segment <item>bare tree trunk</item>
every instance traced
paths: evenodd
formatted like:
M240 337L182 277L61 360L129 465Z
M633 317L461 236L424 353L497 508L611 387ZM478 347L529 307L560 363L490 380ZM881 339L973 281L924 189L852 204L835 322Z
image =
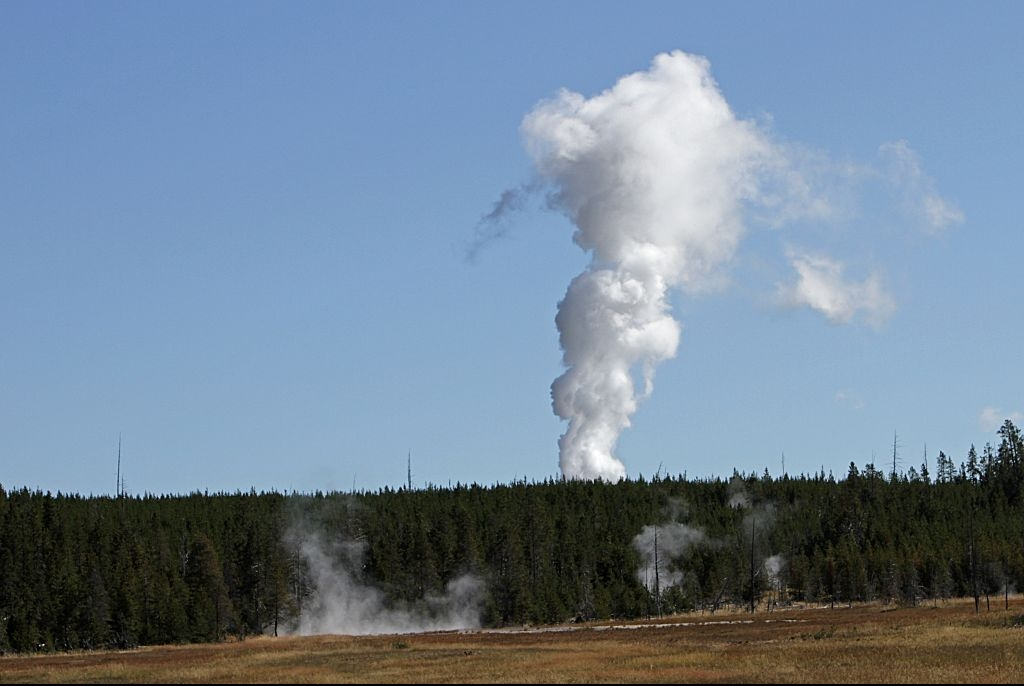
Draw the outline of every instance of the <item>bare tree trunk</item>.
M658 616L660 619L662 616L662 608L660 592L659 552L658 549L658 530L655 526L654 537L654 553L655 575L654 589L656 605Z
M722 585L712 604L712 615L717 610L720 604L723 595L729 582L729 577L723 579Z
M974 599L976 614L980 614L980 596L978 587L977 572L977 565L975 551L974 528L974 511L972 503L969 521L969 540L970 562L972 587L972 591Z
M754 548L756 528L756 520L752 520L751 540L750 559L751 574L750 579L750 611L753 615L755 611L755 590L754 586L755 582L755 548Z

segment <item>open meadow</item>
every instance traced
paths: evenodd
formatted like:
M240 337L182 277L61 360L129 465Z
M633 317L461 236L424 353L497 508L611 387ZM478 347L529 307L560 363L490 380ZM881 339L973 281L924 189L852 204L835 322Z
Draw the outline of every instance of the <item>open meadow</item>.
M0 657L0 683L217 682L221 683L440 682L584 683L607 682L766 682L809 683L892 682L1024 683L1024 600L1014 597L1007 612L1001 601L975 615L973 600L903 609L872 604L851 607L786 609L773 612L692 614L625 624L604 623L497 630L361 637L339 636L260 638L217 644L147 647L129 651L106 651Z

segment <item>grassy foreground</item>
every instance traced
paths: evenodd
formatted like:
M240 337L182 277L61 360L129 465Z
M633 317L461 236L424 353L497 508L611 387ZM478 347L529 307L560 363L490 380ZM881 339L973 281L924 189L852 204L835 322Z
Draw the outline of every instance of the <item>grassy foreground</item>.
M329 636L276 638L264 637L225 644L151 647L130 651L0 657L0 683L220 682L225 683L451 682L578 683L613 682L773 682L834 683L839 682L1024 683L1024 604L1018 596L1005 611L1002 602L976 616L972 600L912 608L886 608L878 605L784 610L771 613L690 615L613 626L606 623L538 629L364 637Z

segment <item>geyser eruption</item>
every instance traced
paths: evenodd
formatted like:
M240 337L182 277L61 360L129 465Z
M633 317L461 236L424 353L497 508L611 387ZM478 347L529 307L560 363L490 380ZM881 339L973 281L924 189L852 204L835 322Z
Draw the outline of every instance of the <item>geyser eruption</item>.
M624 77L614 87L590 99L568 90L537 106L522 122L523 137L540 176L552 186L551 200L576 226L574 241L592 256L589 267L572 280L556 316L566 372L552 383L553 410L570 425L559 441L561 470L569 478L618 480L625 476L625 467L614 455L615 445L641 400L651 393L655 366L676 354L682 326L670 315L669 291L676 286L696 293L714 286L717 268L732 257L743 232L743 203L757 196L759 171L771 166L774 148L753 122L737 120L711 76L707 59L676 51L656 56L649 70Z

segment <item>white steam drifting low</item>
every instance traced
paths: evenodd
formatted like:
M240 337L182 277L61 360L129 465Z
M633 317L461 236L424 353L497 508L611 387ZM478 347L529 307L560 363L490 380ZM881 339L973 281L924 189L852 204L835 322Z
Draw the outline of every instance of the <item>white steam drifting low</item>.
M473 629L480 626L480 614L485 588L482 580L469 574L456 578L448 584L443 594L428 595L414 606L395 606L388 603L383 592L358 578L357 570L361 569L366 544L344 541L329 544L317 534L294 529L289 536L293 545L297 544L299 555L307 570L310 594L291 633L302 635L336 634L361 635Z
M554 202L576 225L575 242L593 255L589 267L572 281L555 317L567 370L552 386L553 410L570 424L559 442L561 470L570 478L619 480L625 476L624 466L614 455L615 445L641 400L651 392L655 365L676 355L682 327L671 315L668 294L673 287L705 291L713 282L717 268L732 257L743 232L742 204L758 195L758 170L769 166L775 151L753 123L737 119L719 91L705 59L676 51L655 57L651 70L626 76L612 88L592 98L565 90L527 115L521 128L539 174L554 186ZM637 371L642 390L637 392Z
M670 522L661 526L647 525L633 538L632 545L640 557L640 564L636 572L638 581L651 593L658 593L670 587L680 585L684 578L684 572L676 562L692 547L705 541L706 537L703 529L691 527L679 522Z

